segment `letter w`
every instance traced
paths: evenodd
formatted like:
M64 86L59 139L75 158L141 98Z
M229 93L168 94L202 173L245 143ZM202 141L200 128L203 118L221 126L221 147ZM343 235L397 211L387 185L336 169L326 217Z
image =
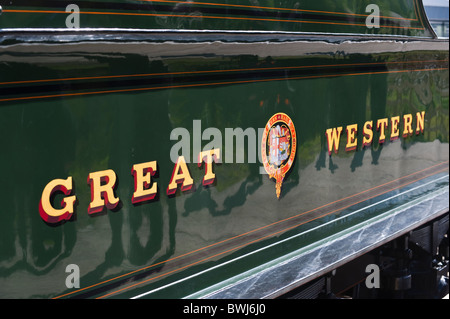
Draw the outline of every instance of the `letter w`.
M328 147L328 152L331 157L332 149L337 154L342 130L342 126L337 128L330 128L326 130L326 135Z

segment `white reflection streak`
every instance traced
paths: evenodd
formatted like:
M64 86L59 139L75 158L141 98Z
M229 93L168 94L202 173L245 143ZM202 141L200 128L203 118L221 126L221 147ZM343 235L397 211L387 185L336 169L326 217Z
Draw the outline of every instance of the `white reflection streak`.
M378 205L382 203L418 189L433 183L435 183L442 179L450 177L446 175L441 177L424 184L418 186L401 193L364 207L355 211L327 222L305 231L284 239L271 244L235 258L218 265L209 268L166 285L157 288L141 294L131 298L132 299L137 299L156 292L174 285L190 279L231 263L259 252L277 245L290 240L307 233L318 229L329 224L337 221L360 212L374 206Z

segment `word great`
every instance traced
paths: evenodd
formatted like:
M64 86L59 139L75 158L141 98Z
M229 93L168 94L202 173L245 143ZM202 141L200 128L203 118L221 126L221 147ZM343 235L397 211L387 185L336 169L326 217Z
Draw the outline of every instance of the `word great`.
M72 194L74 188L73 184L73 180L71 176L66 179L55 179L49 182L44 188L39 205L39 212L42 219L48 223L57 223L64 220L69 220L72 216L74 212L74 207L77 199L75 194ZM88 213L93 214L101 212L106 207L111 210L117 207L120 200L114 192L117 178L115 172L112 169L89 173L87 182L91 190L91 201L88 207ZM135 204L154 199L157 194L157 182L152 182L151 177L154 176L157 170L157 161L153 161L133 165L131 172L134 178L134 192L130 201ZM194 182L189 172L184 156L180 156L176 161L169 184L166 191L167 195L172 195L176 193L179 185L182 191L187 191L192 189ZM205 162L205 173L202 183L204 186L212 184L215 179L212 162L217 163L220 159L220 149L214 149L210 150L199 152L198 165L200 168ZM67 196L63 198L61 208L55 208L52 204L52 197L57 192L61 192Z
M416 113L416 126L414 131L413 128L413 114L405 114L402 118L398 116L391 117L390 119L386 118L376 120L376 129L379 133L379 138L378 143L382 145L385 141L387 136L388 128L390 125L390 140L393 141L399 138L401 130L403 138L413 135L415 130L416 135L424 132L424 125L425 111ZM333 151L337 154L340 143L340 139L343 127L338 127L336 128L330 128L326 130L326 136L329 156ZM347 141L345 148L346 151L356 150L358 141L357 137L358 129L358 124L346 125ZM363 128L363 133L362 146L367 147L371 145L373 141L373 128L374 122L371 120L364 123Z

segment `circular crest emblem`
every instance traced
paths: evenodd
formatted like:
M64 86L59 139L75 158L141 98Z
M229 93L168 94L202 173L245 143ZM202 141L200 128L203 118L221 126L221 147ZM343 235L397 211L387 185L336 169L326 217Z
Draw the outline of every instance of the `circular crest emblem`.
M277 113L272 116L266 124L261 143L262 161L265 169L270 178L274 178L276 182L276 193L278 199L281 193L281 188L284 177L291 167L295 157L297 145L297 139L294 125L290 117L284 113Z

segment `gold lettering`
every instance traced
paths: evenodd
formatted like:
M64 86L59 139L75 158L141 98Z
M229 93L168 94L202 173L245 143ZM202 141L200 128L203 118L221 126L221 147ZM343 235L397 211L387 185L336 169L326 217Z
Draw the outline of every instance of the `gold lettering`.
M391 118L391 135L390 137L391 141L396 140L399 136L399 131L398 125L400 120L400 116L396 116Z
M342 131L342 127L337 127L339 128L330 128L326 130L326 134L328 147L328 152L330 156L332 152L333 149L336 155L337 154L339 145L340 137Z
M403 114L404 124L404 128L402 136L405 137L409 136L413 134L412 125L412 114L405 114L404 116Z
M347 135L347 142L345 150L347 151L351 151L356 149L357 145L357 139L355 135L357 133L357 129L358 125L356 124L351 124L353 125L349 125L346 127Z
M372 142L373 138L373 130L372 132L373 121L366 121L363 128L363 147L370 146Z
M388 123L388 119L386 118L382 119L379 119L377 122L377 130L381 131L380 132L379 143L384 143L386 137L385 134L385 128L387 127Z
M176 190L177 190L178 184L181 184L181 191L186 191L191 189L193 185L193 180L189 172L184 156L180 156L175 164L171 179L169 184L167 188L167 195L171 195L175 194Z
M423 133L424 129L424 123L425 111L421 111L423 112L417 112L416 117L417 121L416 134Z
M116 174L112 169L90 173L88 177L88 183L91 189L91 201L88 207L88 213L91 214L101 212L105 205L109 210L116 208L119 203L119 198L115 196L114 192L114 188L116 184Z
M66 180L62 179L55 179L48 183L44 189L42 193L41 199L39 205L39 210L41 218L46 222L51 223L56 223L63 220L68 220L71 218L74 211L74 204L76 200L76 195L65 197L62 201L62 208L57 209L52 206L51 199L52 195L58 191L63 193L66 195L70 195L72 191L73 187L72 181L72 177L69 176Z
M153 182L152 188L149 188L151 183L151 178L155 173L157 169L157 162L155 161L148 162L139 164L134 164L131 172L134 177L134 192L132 196L132 203L134 204L154 199L157 193L157 183Z
M205 162L205 174L202 183L205 186L213 183L215 179L215 175L213 172L212 167L212 165L213 160L216 164L219 159L220 161L220 149L213 149L208 151L204 151L199 153L198 166L201 167L202 163Z

